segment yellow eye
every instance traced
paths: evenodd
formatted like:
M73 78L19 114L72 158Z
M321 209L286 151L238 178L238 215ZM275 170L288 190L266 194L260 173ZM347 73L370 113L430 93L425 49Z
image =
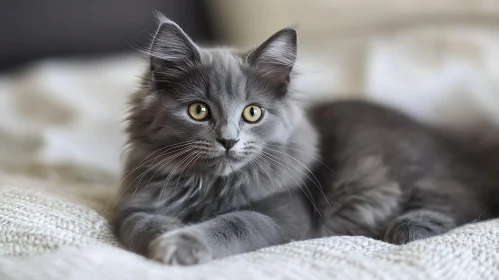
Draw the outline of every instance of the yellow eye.
M209 110L207 105L203 103L194 103L190 105L189 104L188 111L190 116L194 119L198 121L206 120L209 115Z
M242 116L244 119L246 121L250 123L254 123L258 121L262 118L263 115L262 108L256 105L248 105L243 111Z

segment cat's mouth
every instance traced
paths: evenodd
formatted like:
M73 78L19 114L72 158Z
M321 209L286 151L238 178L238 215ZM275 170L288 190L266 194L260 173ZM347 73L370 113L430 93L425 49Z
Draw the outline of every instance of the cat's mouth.
M216 160L220 162L237 162L242 160L243 159L237 152L230 150L229 151L225 152L227 151L220 152L216 157Z
M225 160L230 161L228 162L240 161L241 159L242 158L235 153L235 152L230 151L224 154L226 155L223 156Z

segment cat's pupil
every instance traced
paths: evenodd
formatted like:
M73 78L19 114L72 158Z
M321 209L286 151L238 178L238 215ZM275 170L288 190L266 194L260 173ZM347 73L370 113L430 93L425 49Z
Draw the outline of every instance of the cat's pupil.
M255 110L252 106L250 109L250 115L253 116L255 115Z
M199 105L197 105L196 109L196 113L199 114L202 112L202 107Z

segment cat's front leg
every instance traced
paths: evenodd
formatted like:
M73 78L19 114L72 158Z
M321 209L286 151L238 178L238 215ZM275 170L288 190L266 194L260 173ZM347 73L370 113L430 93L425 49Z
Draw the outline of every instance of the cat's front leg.
M185 226L180 220L174 217L145 210L141 210L127 215L117 215L114 222L118 224L118 235L122 243L131 250L147 257L167 264L190 265L205 262L212 259L211 251L204 241L201 234L192 230L181 231ZM122 213L132 212L132 209L127 209Z
M148 250L150 243L158 237L164 234L183 227L182 223L177 219L173 217L144 211L136 212L125 217L122 219L114 221L118 224L118 235L121 241L125 246L133 251L143 255L149 254Z
M268 215L253 211L237 211L218 216L210 220L201 223L188 226L168 232L156 238L148 247L148 256L151 258L167 264L190 265L205 262L213 258L219 258L245 252L251 251L276 244L280 244L287 241L278 225Z

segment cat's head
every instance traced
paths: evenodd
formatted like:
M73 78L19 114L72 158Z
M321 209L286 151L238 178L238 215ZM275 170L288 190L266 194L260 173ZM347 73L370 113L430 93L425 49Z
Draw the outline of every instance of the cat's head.
M301 113L295 101L293 102L288 91L291 73L297 56L297 37L295 29L287 28L276 33L259 46L248 52L242 52L227 48L202 48L195 44L182 30L178 25L164 17L160 17L160 24L149 49L150 67L145 76L143 87L133 98L128 130L131 143L138 149L143 149L149 153L157 151L151 158L161 155L165 167L171 169L176 167L178 171L186 169L212 173L216 175L225 176L244 167L262 155L265 145L285 145Z

